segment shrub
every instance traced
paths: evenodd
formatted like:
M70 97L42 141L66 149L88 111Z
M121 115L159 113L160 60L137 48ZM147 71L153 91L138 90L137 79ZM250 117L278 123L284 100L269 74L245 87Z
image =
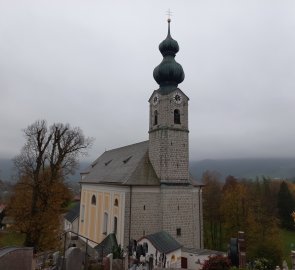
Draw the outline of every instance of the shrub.
M205 261L203 265L202 270L229 270L231 266L230 262L228 258L223 256L218 255L216 256L209 257L209 259Z

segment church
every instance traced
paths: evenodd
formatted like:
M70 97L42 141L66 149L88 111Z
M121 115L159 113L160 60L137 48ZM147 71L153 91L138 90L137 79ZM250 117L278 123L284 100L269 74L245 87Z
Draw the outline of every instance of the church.
M194 249L203 249L202 225L202 185L197 183L189 173L189 150L188 107L189 97L177 86L183 81L185 76L182 66L174 60L179 48L178 42L171 37L170 28L171 19L168 19L168 36L158 45L163 58L162 62L153 70L153 77L160 87L156 90L152 91L149 101L149 140L106 151L81 173L81 195L79 229L79 234L97 243L103 241L108 234L115 233L119 244L126 249L131 240L138 240L148 235L163 231L167 233L184 247Z

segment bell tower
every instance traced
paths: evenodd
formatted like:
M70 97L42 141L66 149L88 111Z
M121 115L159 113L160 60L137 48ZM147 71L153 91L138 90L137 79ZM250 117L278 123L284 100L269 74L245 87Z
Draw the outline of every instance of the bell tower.
M149 158L162 184L189 184L189 175L188 126L188 102L189 98L178 88L178 84L182 82L185 76L181 65L175 61L175 56L179 49L177 41L172 38L170 32L170 17L168 20L168 33L166 39L159 44L159 49L163 57L162 62L153 70L153 77L159 85L159 89L155 90L152 94L149 100L150 105L149 122Z
M163 57L162 62L153 70L153 77L160 87L153 92L149 100L149 159L160 181L160 198L159 209L161 217L161 229L167 232L185 247L192 248L202 248L202 226L201 187L196 185L192 180L189 173L188 108L188 103L189 99L185 94L178 86L184 79L185 75L181 65L174 60L179 48L177 41L172 38L170 32L170 25L171 21L169 17L168 22L168 32L167 37L159 44L159 49Z

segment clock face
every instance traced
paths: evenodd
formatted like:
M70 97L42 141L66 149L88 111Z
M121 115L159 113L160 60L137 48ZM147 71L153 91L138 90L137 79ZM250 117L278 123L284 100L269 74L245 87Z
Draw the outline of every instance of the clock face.
M182 97L180 93L178 92L177 92L173 95L173 99L175 103L180 104L182 101Z
M153 104L156 105L157 105L159 101L159 97L158 94L155 94L152 100Z

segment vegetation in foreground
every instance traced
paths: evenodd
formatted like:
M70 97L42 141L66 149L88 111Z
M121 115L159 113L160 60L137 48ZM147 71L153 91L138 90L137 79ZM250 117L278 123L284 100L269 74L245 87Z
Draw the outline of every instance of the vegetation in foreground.
M9 232L1 231L0 234L0 247L13 246L19 247L24 245L25 235L20 233L14 232Z
M217 173L211 172L206 172L203 177L205 185L203 193L204 201L204 242L206 248L226 251L228 242L231 237L237 237L238 231L245 231L247 260L252 263L256 260L263 259L267 260L269 267L273 268L277 265L281 265L283 260L289 260L291 248L288 242L287 230L295 230L294 223L291 215L295 208L294 191L294 184L287 181L281 181L264 178L253 181L243 179L239 180L232 176L227 177L226 182L222 184ZM289 245L287 249L286 244Z
M71 197L64 181L69 174L73 173L77 166L79 156L83 155L91 144L91 139L85 138L82 132L79 128L72 128L68 125L58 123L48 127L45 120L38 121L27 127L24 131L26 141L19 155L15 158L14 163L19 175L19 179L8 207L8 215L13 217L15 222L14 229L24 234L25 238L24 245L34 247L35 252L53 249L59 246L60 226L60 216Z

